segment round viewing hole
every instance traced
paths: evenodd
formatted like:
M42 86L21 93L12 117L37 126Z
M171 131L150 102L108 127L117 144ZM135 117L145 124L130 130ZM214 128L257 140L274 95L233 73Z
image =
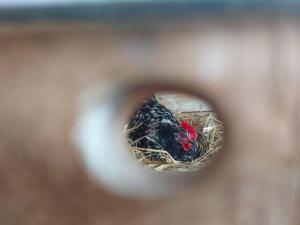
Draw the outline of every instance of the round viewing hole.
M211 161L222 148L223 144L223 123L218 119L214 110L211 105L195 96L180 92L168 91L154 92L152 95L138 102L132 110L124 127L124 133L125 133L130 153L137 163L150 168L156 171L194 171L200 169Z

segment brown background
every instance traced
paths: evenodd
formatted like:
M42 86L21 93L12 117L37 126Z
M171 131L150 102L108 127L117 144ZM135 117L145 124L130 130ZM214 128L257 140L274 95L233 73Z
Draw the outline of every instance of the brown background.
M21 224L71 224L218 224L300 224L298 212L300 208L299 137L299 85L300 39L298 24L284 19L272 21L253 19L248 20L215 22L201 21L192 25L178 24L146 29L124 28L101 26L61 26L21 27L1 25L0 42L0 224L10 225ZM226 142L224 153L211 167L211 172L195 187L172 198L157 200L140 200L126 199L109 194L89 179L71 142L69 136L76 119L76 106L80 92L96 83L103 85L123 79L130 81L148 78L171 81L211 100L224 120L226 131Z

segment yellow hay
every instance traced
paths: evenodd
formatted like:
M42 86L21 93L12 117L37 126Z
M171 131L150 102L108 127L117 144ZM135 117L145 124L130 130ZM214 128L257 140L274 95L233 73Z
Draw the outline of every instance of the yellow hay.
M146 136L134 141L129 140L129 150L133 155L133 156L138 162L151 168L157 171L174 170L188 171L197 170L208 163L218 151L222 148L223 140L223 126L221 122L217 119L215 114L211 112L195 112L189 113L183 112L185 113L178 113L174 116L180 121L185 120L189 122L193 127L195 127L198 133L198 143L200 148L206 152L199 158L190 162L186 162L178 161L174 160L168 152L163 150L151 149L140 148L135 145L140 139L145 138L150 139ZM128 135L131 131L135 129L136 127L129 129L128 130L126 125L123 132ZM153 154L159 155L159 160L157 161L151 160Z

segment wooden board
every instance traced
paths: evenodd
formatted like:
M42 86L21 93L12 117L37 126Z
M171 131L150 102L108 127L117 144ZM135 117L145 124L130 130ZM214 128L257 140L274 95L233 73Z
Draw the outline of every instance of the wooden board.
M166 106L170 110L175 113L182 112L203 111L212 111L212 107L209 104L202 100L196 97L189 95L180 93L172 92L160 92L155 94L159 102Z

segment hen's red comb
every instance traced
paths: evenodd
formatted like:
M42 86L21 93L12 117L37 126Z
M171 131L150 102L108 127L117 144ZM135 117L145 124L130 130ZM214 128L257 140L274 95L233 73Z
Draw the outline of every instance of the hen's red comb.
M186 129L189 134L189 135L192 140L196 140L198 136L198 134L195 128L192 126L186 121L182 121L181 124L181 126L185 129Z

